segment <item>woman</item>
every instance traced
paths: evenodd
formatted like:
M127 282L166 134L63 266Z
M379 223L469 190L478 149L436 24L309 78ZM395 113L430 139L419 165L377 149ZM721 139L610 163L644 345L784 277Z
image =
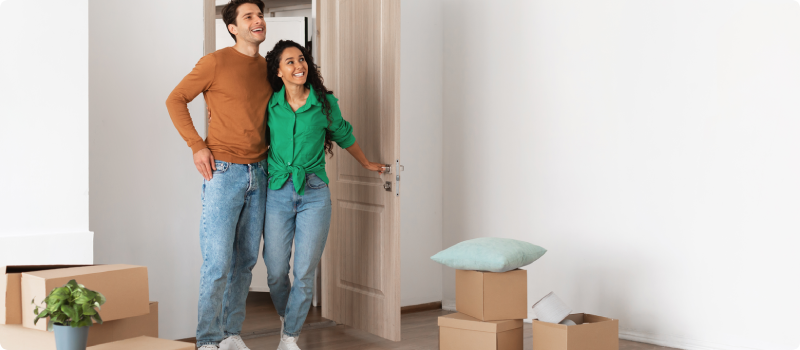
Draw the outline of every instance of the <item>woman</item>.
M269 172L264 239L264 259L268 269L268 280L271 297L283 324L282 336L278 350L299 350L296 343L311 303L314 272L319 262L327 239L331 215L331 203L325 166L325 153L332 154L333 141L345 149L366 169L382 173L384 165L368 161L352 134L352 125L343 119L336 99L324 86L318 68L304 48L295 42L281 40L267 55L267 78L275 92L267 106L270 147L268 155L268 168ZM289 266L292 244L295 243L294 262L294 286L290 285Z

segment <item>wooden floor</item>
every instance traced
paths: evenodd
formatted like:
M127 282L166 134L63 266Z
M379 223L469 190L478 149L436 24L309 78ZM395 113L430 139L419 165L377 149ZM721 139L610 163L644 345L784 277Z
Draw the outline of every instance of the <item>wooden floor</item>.
M242 335L244 339L253 335L268 333L275 331L279 332L281 327L280 320L273 304L269 293L259 292L250 292L247 299L246 310L246 317L242 329ZM321 308L312 306L309 311L305 324L306 326L311 325L316 325L329 321L321 316Z
M438 349L438 332L437 317L453 312L441 310L402 314L402 342L392 342L359 330L343 325L305 330L301 334L298 344L302 350L371 350L375 349L434 350ZM275 350L280 340L280 334L246 339L246 343L251 350ZM272 322L266 313L268 309L252 309L248 306L248 320L245 328L256 329L258 323L257 319L262 319L266 322ZM669 348L620 340L620 350L668 350ZM524 333L524 349L531 349L531 325L526 323ZM318 321L327 321L320 316L316 316ZM253 301L259 308L263 306Z
M241 335L243 339L249 339L275 335L279 335L281 326L280 319L273 304L269 292L249 292L246 304L246 317L242 327ZM312 329L335 326L334 322L326 319L321 316L321 308L311 306L303 327L304 332ZM196 338L178 339L183 342L196 343Z

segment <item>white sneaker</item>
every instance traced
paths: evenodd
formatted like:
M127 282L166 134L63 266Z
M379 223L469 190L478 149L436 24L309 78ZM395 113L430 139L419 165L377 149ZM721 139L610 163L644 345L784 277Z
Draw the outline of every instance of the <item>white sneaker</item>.
M217 350L220 349L216 346L212 345L204 345L201 347L197 349L200 350Z
M290 337L282 333L281 337L281 341L277 349L278 350L301 350L296 344L298 337Z
M245 344L239 335L235 335L224 339L220 344L219 350L250 350Z

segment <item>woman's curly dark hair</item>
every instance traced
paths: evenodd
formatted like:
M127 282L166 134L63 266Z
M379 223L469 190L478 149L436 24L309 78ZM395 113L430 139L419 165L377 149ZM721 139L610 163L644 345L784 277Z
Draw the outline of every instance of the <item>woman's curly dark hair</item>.
M322 77L319 72L319 67L315 64L312 56L302 45L290 40L280 40L266 56L267 66L267 78L269 83L274 91L280 91L284 84L282 78L277 76L280 65L281 56L285 49L292 47L299 49L304 57L308 66L307 79L305 85L306 88L312 87L317 99L321 103L323 112L326 116L329 124L332 122L331 113L332 107L326 95L332 93L324 86ZM324 145L324 149L326 153L333 155L332 151L333 147L330 131L326 131L326 135Z

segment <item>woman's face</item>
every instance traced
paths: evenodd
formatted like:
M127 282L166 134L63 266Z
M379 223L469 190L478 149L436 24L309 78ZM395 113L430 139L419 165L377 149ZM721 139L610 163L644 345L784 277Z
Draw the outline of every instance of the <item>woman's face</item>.
M281 56L279 69L278 70L278 77L281 77L285 85L301 85L305 84L307 77L308 66L302 53L297 47L289 47L284 50Z

